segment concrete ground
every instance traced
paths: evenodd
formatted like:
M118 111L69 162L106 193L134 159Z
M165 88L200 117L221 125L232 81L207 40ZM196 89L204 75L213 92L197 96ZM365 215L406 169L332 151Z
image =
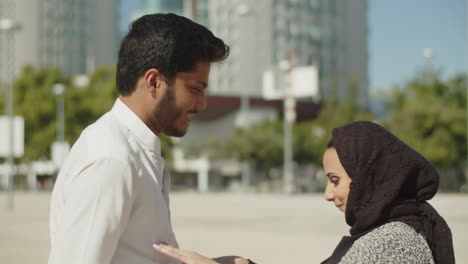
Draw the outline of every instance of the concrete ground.
M249 257L258 263L272 264L297 263L317 263L329 256L341 237L349 231L342 214L331 204L325 202L321 194L315 194L288 196L275 194L244 194L222 193L199 194L195 193L173 193L171 197L172 217L175 231L181 247L193 250L212 257L231 254ZM7 211L7 193L0 193L0 264L27 264L46 263L49 249L48 230L48 216L50 193L46 192L27 193L15 193L15 211ZM456 194L439 194L431 203L447 221L452 230L457 263L468 263L468 195Z

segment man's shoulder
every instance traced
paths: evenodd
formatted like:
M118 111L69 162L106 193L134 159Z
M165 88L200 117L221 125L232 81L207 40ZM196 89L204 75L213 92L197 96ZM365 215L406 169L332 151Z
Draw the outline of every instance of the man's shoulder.
M59 175L59 178L65 179L72 178L82 174L83 171L92 169L97 170L102 170L100 174L105 176L104 170L110 171L115 181L117 176L116 171L124 172L128 169L133 171L137 166L135 156L136 149L129 144L128 136L125 135L125 131L108 112L94 123L85 128L78 139L74 144L64 163ZM123 173L121 179L124 180L133 174ZM105 182L106 177L99 177Z
M82 132L79 138L75 143L75 148L85 149L85 151L89 157L98 158L114 158L119 159L127 157L132 151L132 147L129 143L129 134L125 127L121 125L111 112L105 114L94 123L85 128Z

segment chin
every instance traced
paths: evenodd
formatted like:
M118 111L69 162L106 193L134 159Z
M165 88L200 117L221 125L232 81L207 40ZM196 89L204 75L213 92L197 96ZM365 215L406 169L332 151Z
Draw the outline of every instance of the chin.
M164 131L164 134L168 136L175 137L180 137L178 138L185 136L185 135L187 132L187 128L183 129L173 128L175 127L168 129L166 130L168 131Z
M181 133L172 134L168 136L180 138L184 136L185 136L186 133L184 132L179 132Z

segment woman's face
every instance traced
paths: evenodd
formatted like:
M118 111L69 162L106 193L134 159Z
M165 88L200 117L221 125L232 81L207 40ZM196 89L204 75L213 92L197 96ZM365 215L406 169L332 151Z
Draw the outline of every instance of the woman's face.
M351 179L343 167L340 161L337 153L335 148L329 148L324 152L323 163L324 169L328 178L327 184L325 192L325 199L334 203L335 205L340 211L345 212L350 188Z

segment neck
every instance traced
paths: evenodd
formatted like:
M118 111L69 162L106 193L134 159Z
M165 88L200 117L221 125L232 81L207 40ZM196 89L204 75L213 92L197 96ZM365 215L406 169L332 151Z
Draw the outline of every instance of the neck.
M155 124L155 123L152 116L152 110L147 107L145 107L145 102L144 100L140 100L137 95L134 92L133 94L128 96L124 96L120 95L119 98L131 111L135 113L139 119L143 121L148 128L157 136L159 136L160 132L160 131Z

